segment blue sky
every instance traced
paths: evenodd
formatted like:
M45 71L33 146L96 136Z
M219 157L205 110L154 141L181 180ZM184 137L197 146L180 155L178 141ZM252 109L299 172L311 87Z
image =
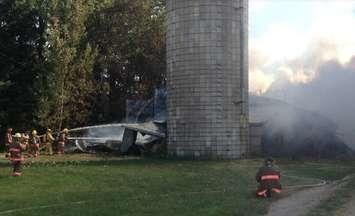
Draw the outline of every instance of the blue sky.
M344 64L346 64L355 53L355 1L348 0L250 0L249 22L250 48L250 84L252 92L264 92L271 86L273 82L283 79L293 82L305 83L310 81L317 76L317 68L326 61L335 59Z
M271 1L266 5L261 5L263 8L252 10L250 14L251 32L252 37L259 37L266 31L268 27L273 24L282 22L284 23L288 23L299 30L307 28L307 24L311 16L311 8L306 4L295 1Z

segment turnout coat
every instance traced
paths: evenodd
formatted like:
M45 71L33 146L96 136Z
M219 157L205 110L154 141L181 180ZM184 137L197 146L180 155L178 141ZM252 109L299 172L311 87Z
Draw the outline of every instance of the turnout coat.
M280 182L281 174L280 176L280 171L278 167L271 164L269 164L259 168L259 169L256 175L256 180L259 184L258 190L257 190L256 194L257 196L266 197L267 195L267 191L270 190L270 192L280 193L282 188Z

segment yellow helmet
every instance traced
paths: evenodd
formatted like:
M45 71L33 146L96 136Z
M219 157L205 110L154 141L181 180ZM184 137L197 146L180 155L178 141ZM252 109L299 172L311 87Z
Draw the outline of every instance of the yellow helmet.
M15 133L14 137L17 138L21 138L22 137L20 133Z
M49 128L48 127L47 132L51 132L53 131Z
M63 131L64 133L68 133L70 131L66 128L64 128Z
M37 135L37 131L35 130L33 130L32 133L32 135Z

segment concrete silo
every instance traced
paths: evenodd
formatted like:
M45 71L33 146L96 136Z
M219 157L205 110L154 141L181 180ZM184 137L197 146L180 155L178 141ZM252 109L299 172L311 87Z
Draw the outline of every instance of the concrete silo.
M182 157L207 158L236 159L245 157L248 152L248 0L167 0L167 70L168 80L167 84L168 94L168 154Z

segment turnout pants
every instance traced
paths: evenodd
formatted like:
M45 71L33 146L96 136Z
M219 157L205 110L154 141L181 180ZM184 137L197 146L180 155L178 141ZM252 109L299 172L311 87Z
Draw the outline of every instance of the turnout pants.
M22 174L22 162L20 161L16 161L12 162L13 164L13 174L11 175L16 176L21 176Z
M37 157L39 154L40 147L39 144L36 144L32 145L31 149L33 156Z
M64 149L65 143L63 142L58 142L58 154L64 154Z
M9 156L10 152L9 153L10 145L11 144L6 143L5 146L5 150L6 154L5 154L7 158Z
M50 155L53 155L53 150L52 143L46 143L46 153Z

